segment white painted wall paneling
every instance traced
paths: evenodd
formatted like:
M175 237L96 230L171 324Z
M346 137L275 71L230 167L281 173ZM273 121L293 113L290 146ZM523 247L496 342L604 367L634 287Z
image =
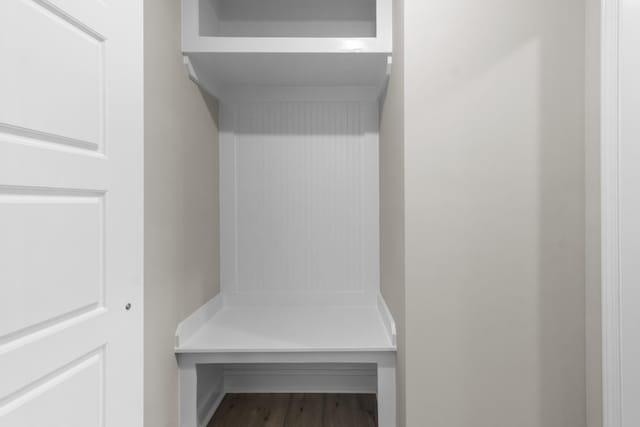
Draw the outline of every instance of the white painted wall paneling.
M328 298L337 301L366 301L376 304L379 286L378 231L378 162L377 105L375 101L354 99L299 100L271 93L268 98L251 100L243 99L223 105L221 113L221 276L223 290L231 302L252 300L257 303L307 300L311 297Z

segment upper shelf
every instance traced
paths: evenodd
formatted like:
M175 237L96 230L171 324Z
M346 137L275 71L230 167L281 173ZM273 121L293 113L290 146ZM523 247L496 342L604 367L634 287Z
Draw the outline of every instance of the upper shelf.
M330 53L390 53L392 44L391 31L391 0L183 0L183 52L188 53Z
M192 78L202 87L219 98L223 98L240 86L270 85L275 86L365 86L377 95L381 92L388 77L392 44L392 0L183 0L183 50L186 56L185 60Z

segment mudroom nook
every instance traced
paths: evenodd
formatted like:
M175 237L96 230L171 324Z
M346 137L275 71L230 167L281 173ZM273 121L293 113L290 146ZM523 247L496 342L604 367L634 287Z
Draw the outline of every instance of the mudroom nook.
M391 67L391 0L320 1L316 0L183 0L183 47L185 64L193 82L219 99L219 132L220 266L221 292L180 324L176 333L176 351L180 373L180 421L182 427L206 426L226 393L369 393L377 395L377 416L380 427L396 426L395 368L396 334L394 321L380 292L379 201L378 145L380 108Z

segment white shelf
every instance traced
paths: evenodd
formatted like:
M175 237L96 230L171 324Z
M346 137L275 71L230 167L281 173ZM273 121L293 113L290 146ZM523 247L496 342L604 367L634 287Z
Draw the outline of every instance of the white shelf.
M371 86L381 90L384 85L392 46L391 15L391 0L183 0L183 29L182 48L187 58L192 76L203 88L217 96L227 87L261 85L310 86Z
M185 57L193 80L200 85L208 92L224 100L225 95L244 86L311 87L366 87L377 97L386 82L390 68L390 57L385 54L264 54L196 53Z
M377 306L308 306L304 307L275 305L269 306L246 306L223 305L221 295L203 307L178 327L176 353L238 353L245 352L258 353L281 352L373 352L395 351L395 327L383 301Z

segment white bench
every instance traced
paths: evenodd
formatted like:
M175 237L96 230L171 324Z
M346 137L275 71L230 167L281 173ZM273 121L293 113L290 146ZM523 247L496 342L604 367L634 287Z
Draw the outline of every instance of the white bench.
M377 394L379 427L394 427L396 415L395 401L396 339L395 326L383 299L379 297L377 306L293 306L275 305L267 306L227 305L222 293L194 313L179 325L176 337L176 351L180 374L180 427L205 426L225 394L231 392L368 392Z

